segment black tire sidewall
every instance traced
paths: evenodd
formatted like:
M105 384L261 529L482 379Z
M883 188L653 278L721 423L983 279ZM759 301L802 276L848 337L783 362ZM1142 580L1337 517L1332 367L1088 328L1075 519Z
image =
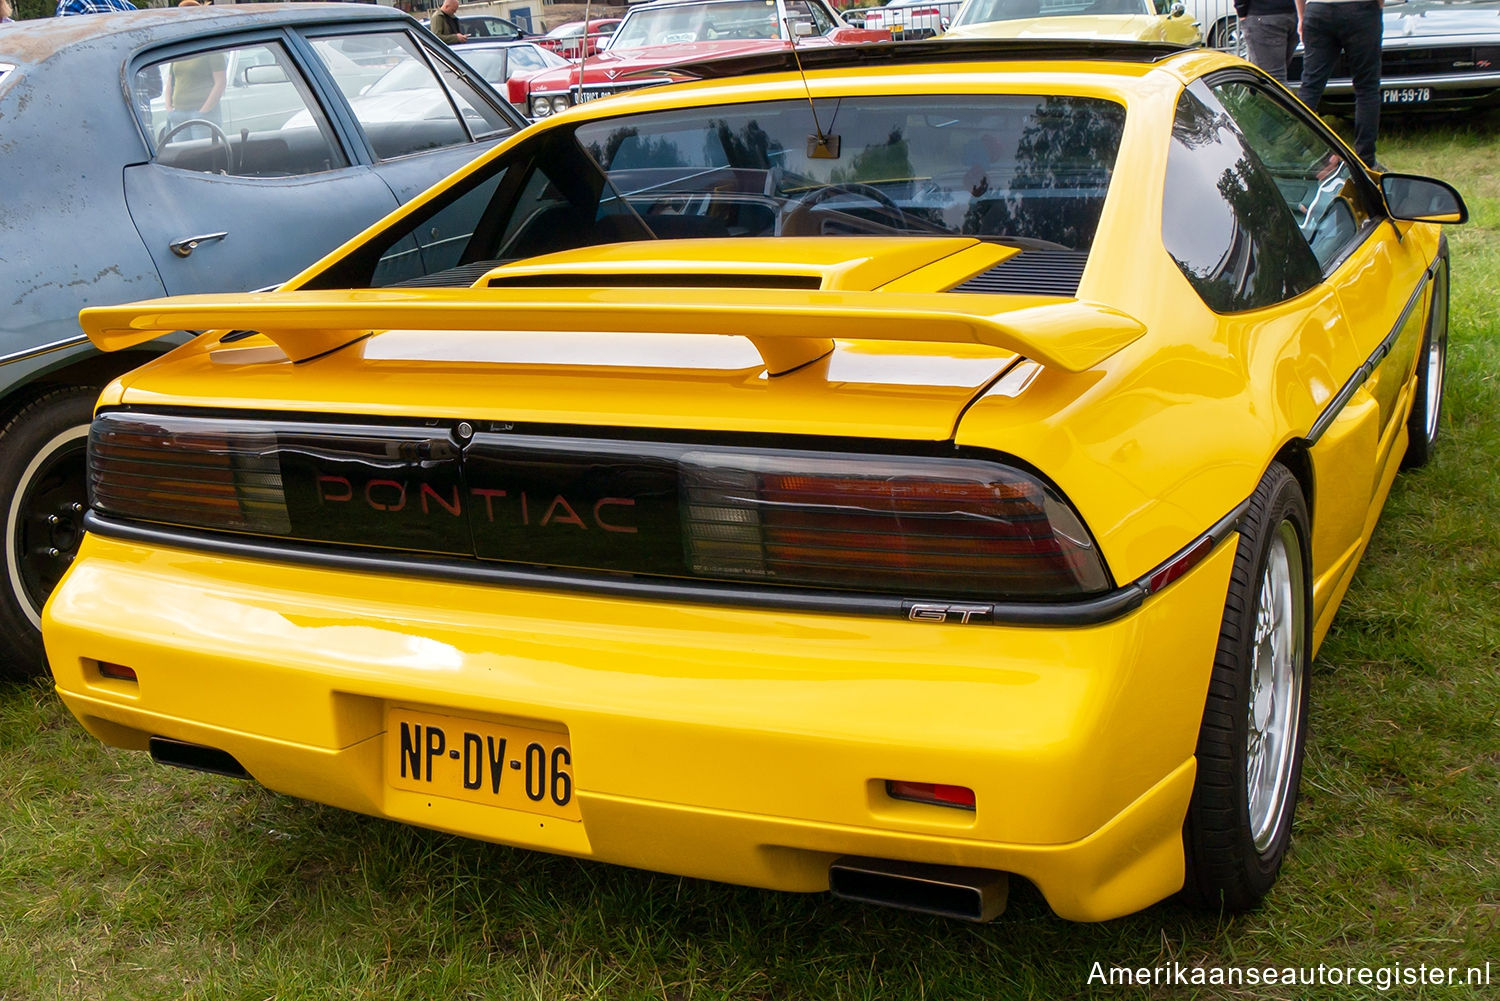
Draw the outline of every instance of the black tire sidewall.
M46 665L39 625L40 608L36 608L25 593L20 577L19 535L27 491L49 459L61 449L74 446L80 438L86 438L98 389L72 386L55 389L39 396L16 411L0 434L0 495L6 498L4 506L4 554L5 572L0 595L0 630L6 641L0 652L0 673L15 676L31 676L45 673Z
M1243 521L1197 748L1198 775L1184 828L1186 873L1185 892L1191 901L1202 906L1239 912L1256 905L1274 883L1289 844L1308 726L1312 622L1309 515L1299 483L1286 467L1274 464L1252 497ZM1302 681L1297 710L1298 727L1291 758L1287 794L1276 822L1276 835L1265 851L1256 849L1251 828L1246 768L1250 679L1254 658L1253 645L1261 582L1278 527L1288 520L1295 530L1302 567Z

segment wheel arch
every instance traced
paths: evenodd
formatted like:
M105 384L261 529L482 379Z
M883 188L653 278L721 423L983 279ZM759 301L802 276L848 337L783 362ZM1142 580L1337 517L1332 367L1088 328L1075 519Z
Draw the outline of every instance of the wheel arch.
M1305 439L1298 438L1285 443L1273 458L1272 462L1281 464L1287 468L1295 478L1303 495L1310 523L1315 519L1316 480L1308 443Z
M0 423L49 391L66 386L91 386L101 389L112 380L156 357L161 352L149 350L129 350L116 353L105 353L90 349L84 353L65 360L59 365L35 371L5 386L0 392Z

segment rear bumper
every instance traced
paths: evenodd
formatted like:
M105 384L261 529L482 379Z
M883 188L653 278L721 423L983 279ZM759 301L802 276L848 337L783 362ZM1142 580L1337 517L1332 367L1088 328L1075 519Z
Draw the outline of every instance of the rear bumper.
M1193 753L1233 550L1233 538L1184 578L1117 621L1087 627L968 626L647 602L384 576L218 557L91 536L44 613L44 633L59 693L92 734L117 746L142 748L153 734L222 749L271 789L340 807L487 840L704 878L784 890L826 890L828 862L846 854L995 869L1030 878L1062 917L1096 921L1137 910L1177 890L1184 875L1180 830L1193 779ZM388 705L568 734L579 822L396 788L386 781ZM890 799L885 779L966 785L977 793L974 812ZM131 666L138 682L104 678L100 661Z

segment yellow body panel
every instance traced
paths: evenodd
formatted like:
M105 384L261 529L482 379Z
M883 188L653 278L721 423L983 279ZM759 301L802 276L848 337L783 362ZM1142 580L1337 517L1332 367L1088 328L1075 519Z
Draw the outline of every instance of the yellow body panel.
M93 734L131 748L157 734L228 751L267 787L363 812L491 840L696 876L791 890L825 890L829 860L843 853L998 869L1031 878L1061 916L1091 921L1127 913L1169 895L1183 883L1181 827L1194 776L1193 754L1237 539L1231 532L1200 565L1132 611L1098 625L970 627L852 615L700 605L331 569L90 535L43 616L58 692ZM296 291L317 266L271 296L159 303L90 313L90 333L120 345L181 324L224 329L253 318L264 335L220 346L214 331L109 386L103 405L224 409L943 442L1010 455L1042 471L1080 512L1118 586L1146 576L1246 501L1278 455L1302 472L1312 507L1315 638L1321 639L1365 546L1402 453L1426 298L1420 294L1383 365L1338 408L1335 403L1400 318L1439 248L1436 226L1402 223L1399 244L1387 224L1317 289L1254 315L1220 316L1207 309L1161 245L1167 133L1185 80L1240 61L1200 50L1148 64L1068 63L868 68L644 90L557 116L555 123L734 100L893 94L1018 92L1108 97L1129 110L1116 174L1076 300L947 293L1004 255L970 241L834 239L611 246L529 261L488 275L659 270L814 275L817 290L672 289L669 297L619 289L332 293ZM387 779L390 706L567 736L580 819L573 821L396 788ZM888 798L886 779L966 785L977 793L973 813ZM824 340L832 349L784 375L767 351ZM133 667L136 684L102 677L100 661ZM533 129L483 159L507 158Z

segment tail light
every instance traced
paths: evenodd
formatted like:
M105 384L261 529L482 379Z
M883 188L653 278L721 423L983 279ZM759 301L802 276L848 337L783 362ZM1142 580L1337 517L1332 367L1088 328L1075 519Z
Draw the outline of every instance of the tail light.
M1113 586L1101 554L1076 513L1051 485L1026 470L988 460L547 436L480 430L460 447L443 427L358 425L110 412L96 417L89 438L90 501L102 517L299 539L320 543L441 554L490 563L882 594L922 600L1033 601L1100 595Z
M755 579L810 586L988 598L1079 596L1107 591L1111 584L1100 554L1075 514L1049 486L1024 471L987 462L896 457L840 457L814 453L698 453L682 457L683 518L690 569L700 576Z
M282 535L291 529L273 433L226 422L171 418L149 418L142 420L96 420L91 428L89 444L89 489L92 507L104 513L139 520Z

